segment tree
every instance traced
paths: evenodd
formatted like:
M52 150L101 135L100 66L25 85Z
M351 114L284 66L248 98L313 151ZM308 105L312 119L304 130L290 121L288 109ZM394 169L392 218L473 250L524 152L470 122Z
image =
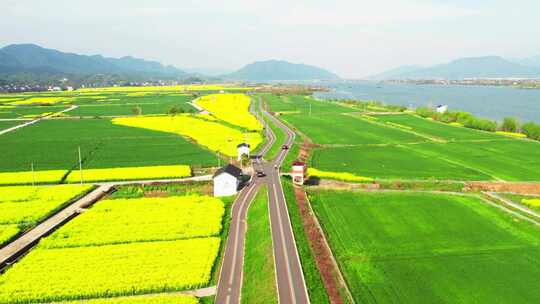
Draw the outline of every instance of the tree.
M540 125L537 124L533 122L527 122L529 123L525 123L522 127L523 132L527 137L531 139L540 140Z
M501 127L502 131L511 132L517 132L519 128L518 123L516 119L511 117L505 117L503 121L503 123Z
M132 108L132 112L133 114L138 116L141 115L142 115L142 108L140 106L136 106Z
M169 109L168 113L173 116L175 116L180 113L181 113L181 109L177 106L175 106L177 105L173 106Z

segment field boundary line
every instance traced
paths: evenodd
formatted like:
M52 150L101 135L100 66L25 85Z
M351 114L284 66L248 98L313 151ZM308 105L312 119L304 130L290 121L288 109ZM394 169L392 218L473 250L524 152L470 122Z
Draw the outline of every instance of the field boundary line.
M396 130L403 131L401 132L412 134L422 138L428 139L429 141L441 143L446 143L449 142L441 138L432 136L414 131L401 128L388 124L370 120L369 119L365 119L357 115L352 115L349 113L343 113L341 114L346 115L363 121L371 124Z
M435 157L439 159L447 162L451 164L456 165L479 172L487 176L491 177L495 180L500 182L504 182L506 181L492 174L481 169L469 166L458 161L452 160L446 157L439 153L435 155L431 155L425 151L420 151L416 149L412 148L408 146L404 146L400 145L402 147L406 149L408 149L425 156L430 157Z
M511 207L520 211L536 218L540 219L540 214L535 211L528 208L503 197L494 192L482 192L492 199L498 200L499 201Z
M532 218L526 216L516 211L510 209L500 204L498 204L480 195L476 195L477 199L478 198L485 203L508 213L528 222L540 227L540 222Z

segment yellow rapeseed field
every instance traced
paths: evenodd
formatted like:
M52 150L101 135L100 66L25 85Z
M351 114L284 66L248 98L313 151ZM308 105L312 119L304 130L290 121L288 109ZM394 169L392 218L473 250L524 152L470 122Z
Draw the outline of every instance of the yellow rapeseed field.
M66 170L48 170L44 171L36 171L4 172L0 173L0 184L5 185L28 184L32 184L33 180L36 184L39 183L57 183L61 181L63 177L67 172Z
M532 198L530 199L523 199L522 202L525 205L531 207L540 207L540 198Z
M15 105L21 105L40 104L55 104L60 102L64 100L64 98L62 97L35 97L24 100L23 100L11 102L8 104Z
M525 134L513 132L500 131L496 131L497 134L509 136L521 138L525 138L526 136Z
M198 304L199 302L196 297L192 296L178 294L164 295L148 296L150 295L127 297L105 298L99 299L78 301L60 302L66 304L130 304Z
M256 117L249 112L249 107L251 102L250 97L244 94L212 94L210 95L202 96L195 102L200 106L208 111L218 118L229 123L251 130L262 130L263 126L256 118Z
M371 181L374 179L369 177L357 176L353 174L344 172L334 172L324 171L313 168L308 168L308 175L311 176L316 176L320 178L327 178L345 181L351 181L358 182L367 181Z
M215 197L195 195L186 195L184 196L158 197L150 197L131 199L119 199L103 200L97 203L91 208L40 242L40 248L50 248L77 247L152 241L162 241L219 236L222 229L222 218L225 211L223 202Z
M96 169L83 169L82 173L84 182L110 181L117 180L132 180L145 179L180 178L192 176L192 172L190 166L186 165L171 165L169 166L155 166L133 167L118 168ZM81 171L75 170L70 172L66 180L69 183L80 182L81 177L79 172Z
M8 225L0 225L0 246L9 240L20 232L20 229L17 224L10 224Z
M84 247L53 249L35 248L20 261L16 263L0 276L0 303L48 303L58 301L77 300L87 298L102 298L185 290L198 288L206 285L210 280L212 268L220 247L220 237L208 237L174 241L150 242Z
M233 128L214 122L198 118L202 116L197 115L183 114L184 115L170 116L125 117L113 119L113 123L126 126L144 128L153 130L173 133L183 135L191 138L199 144L206 147L211 150L221 153L228 156L234 156L236 153L236 146L241 143L247 141L253 149L262 142L262 137L259 133L251 132L245 133Z

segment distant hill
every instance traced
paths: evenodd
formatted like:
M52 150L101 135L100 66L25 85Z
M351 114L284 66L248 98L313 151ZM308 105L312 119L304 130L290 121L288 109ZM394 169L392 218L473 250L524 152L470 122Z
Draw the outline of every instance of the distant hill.
M540 67L513 62L497 56L489 56L485 57L475 57L458 59L445 64L438 65L430 67L407 69L407 67L395 69L370 77L373 79L453 79L476 78L535 78L540 77Z
M34 44L13 44L0 49L0 74L5 74L22 73L39 75L45 73L52 75L81 75L104 74L116 74L147 77L156 77L179 78L184 77L188 74L172 66L165 66L157 62L144 60L131 57L113 58L107 58L100 55L89 56L63 52L56 50L44 48Z
M297 80L332 80L339 79L339 76L327 70L317 67L303 64L296 64L285 61L275 60L269 60L265 61L260 61L249 64L237 71L226 75L222 75L222 78L234 80L259 81L274 81Z

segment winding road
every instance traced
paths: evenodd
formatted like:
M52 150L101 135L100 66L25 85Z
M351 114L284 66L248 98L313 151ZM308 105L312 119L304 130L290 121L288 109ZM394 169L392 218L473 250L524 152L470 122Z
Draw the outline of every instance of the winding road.
M215 302L219 304L240 303L242 286L244 249L247 211L251 202L262 184L267 184L268 190L270 221L276 272L276 278L279 303L309 303L309 298L289 216L283 189L280 180L279 169L289 150L281 150L275 160L267 161L256 158L254 165L255 169L264 171L268 175L264 178L254 178L250 185L244 188L235 201L232 210L232 219L222 264ZM290 147L294 142L294 132L267 112L262 109L261 101L259 97L259 107L262 113L270 119L287 134L286 145ZM271 129L259 115L254 113L264 125L268 141L259 152L262 157L275 142L276 138Z

